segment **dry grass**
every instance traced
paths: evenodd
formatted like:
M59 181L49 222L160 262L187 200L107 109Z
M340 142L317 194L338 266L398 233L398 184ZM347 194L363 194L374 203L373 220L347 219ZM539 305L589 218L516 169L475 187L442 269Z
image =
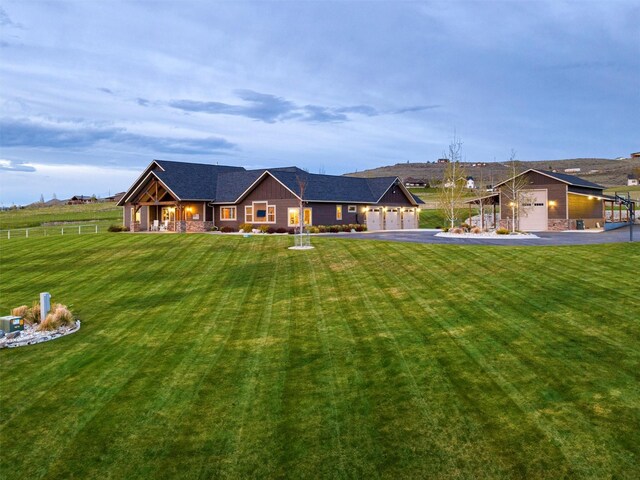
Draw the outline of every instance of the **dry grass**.
M54 304L52 307L51 312L47 315L45 319L41 321L38 330L44 330L48 331L55 330L63 326L71 326L74 322L74 318L72 313L65 305L59 304Z
M22 317L25 324L30 325L36 324L40 322L40 305L38 302L34 302L31 308L26 305L22 305L11 310L11 315Z

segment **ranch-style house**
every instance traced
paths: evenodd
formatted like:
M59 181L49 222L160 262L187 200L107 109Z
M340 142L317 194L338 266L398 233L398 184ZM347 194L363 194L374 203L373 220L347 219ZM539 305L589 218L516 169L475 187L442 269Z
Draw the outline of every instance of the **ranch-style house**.
M143 172L119 201L118 205L124 207L124 225L132 231L152 231L201 232L226 226L236 229L242 224L267 225L276 228L299 227L301 213L305 226L320 225L363 224L370 230L413 229L418 227L419 212L422 201L410 193L397 177L358 178L354 177L312 174L295 167L249 170L241 167L154 160ZM304 207L300 213L301 199Z

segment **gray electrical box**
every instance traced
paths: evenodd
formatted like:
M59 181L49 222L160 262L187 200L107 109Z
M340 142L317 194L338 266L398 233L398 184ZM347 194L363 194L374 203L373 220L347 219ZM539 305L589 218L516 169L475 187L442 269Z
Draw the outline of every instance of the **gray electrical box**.
M24 322L22 317L16 316L4 316L0 318L0 329L7 333L24 330Z
M49 292L44 292L40 294L41 321L45 319L50 310L50 300L51 296Z

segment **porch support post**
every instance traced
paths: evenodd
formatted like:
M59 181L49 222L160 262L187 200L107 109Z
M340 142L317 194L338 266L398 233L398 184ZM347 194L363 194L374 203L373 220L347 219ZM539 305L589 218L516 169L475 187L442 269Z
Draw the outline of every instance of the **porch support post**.
M495 230L496 226L496 205L494 202L493 207L493 227Z

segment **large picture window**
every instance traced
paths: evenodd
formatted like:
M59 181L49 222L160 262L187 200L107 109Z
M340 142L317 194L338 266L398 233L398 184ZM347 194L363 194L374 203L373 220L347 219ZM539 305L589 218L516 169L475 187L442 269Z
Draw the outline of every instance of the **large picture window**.
M232 207L220 207L220 220L225 221L235 221L237 217L236 214L236 207L234 206Z
M288 226L294 227L299 226L300 222L299 213L300 208L288 208ZM304 225L308 226L312 225L312 208L304 208Z

